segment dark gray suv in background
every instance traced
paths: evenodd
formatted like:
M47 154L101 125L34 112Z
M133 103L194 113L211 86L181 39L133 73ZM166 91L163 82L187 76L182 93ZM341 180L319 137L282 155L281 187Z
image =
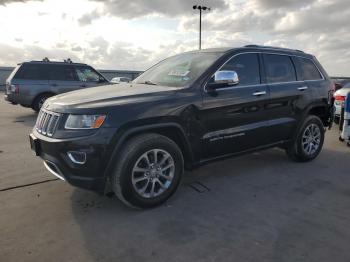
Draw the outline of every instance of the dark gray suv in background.
M15 68L6 81L6 85L5 100L6 100L14 104L19 104L25 107L31 107L34 111L39 111L46 99L52 96L62 93L84 88L108 84L109 82L106 78L89 65L78 63L73 63L69 60L64 62L51 62L45 58L43 61L34 61L21 63Z

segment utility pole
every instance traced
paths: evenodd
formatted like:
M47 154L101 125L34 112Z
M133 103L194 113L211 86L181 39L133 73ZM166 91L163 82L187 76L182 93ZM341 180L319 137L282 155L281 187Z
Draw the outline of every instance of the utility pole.
M201 50L201 43L202 27L201 23L202 19L202 10L205 11L210 11L211 9L211 8L204 6L198 5L194 5L193 8L194 10L198 9L199 11L200 18L199 21L199 50Z

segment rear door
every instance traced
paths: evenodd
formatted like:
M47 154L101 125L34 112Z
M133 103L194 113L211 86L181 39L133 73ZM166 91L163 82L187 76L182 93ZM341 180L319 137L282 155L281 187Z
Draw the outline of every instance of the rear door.
M244 53L236 55L232 58L218 70L232 70L237 72L239 79L239 84L234 86L228 86L218 89L214 93L203 91L203 107L200 114L200 119L204 126L205 132L202 138L203 149L202 152L202 158L206 159L228 154L239 152L261 146L266 144L266 128L269 118L265 110L269 97L267 86L261 82L260 61L258 53Z
M269 135L269 142L272 143L287 140L291 137L296 127L298 119L300 118L304 108L312 98L308 87L305 82L297 78L296 68L295 67L291 56L283 54L263 54L264 66L266 77L270 92L270 100L267 106L266 110L270 118L270 125L268 129Z
M50 80L49 79L50 87L52 92L57 94L72 91L79 89L81 84L72 65L68 64L53 64L49 66L49 70Z

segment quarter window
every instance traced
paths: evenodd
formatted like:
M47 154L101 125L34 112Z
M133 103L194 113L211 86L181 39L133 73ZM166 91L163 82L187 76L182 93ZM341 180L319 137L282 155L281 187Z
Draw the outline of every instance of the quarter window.
M46 65L40 64L23 64L18 71L17 75L16 73L16 77L17 79L34 80L48 80L49 76L48 75L48 69Z
M247 85L253 85L260 84L261 82L260 78L259 63L258 54L241 54L239 55L234 57L230 60L220 69L221 71L225 70L234 71L238 74L239 80L239 84L240 86Z
M297 66L298 79L303 80L318 80L322 79L322 77L319 71L315 65L312 60L306 58L296 57L295 59L297 60L298 68Z
M295 69L290 57L285 55L275 55L265 54L264 56L265 66L267 81L269 83L276 83L289 82L296 81L296 76Z

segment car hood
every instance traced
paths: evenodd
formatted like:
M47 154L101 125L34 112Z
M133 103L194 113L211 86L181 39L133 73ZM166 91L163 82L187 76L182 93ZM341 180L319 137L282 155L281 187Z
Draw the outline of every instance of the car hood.
M93 108L99 108L140 102L156 100L173 94L179 88L141 84L126 84L112 85L107 85L89 88L57 95L47 100L44 106L45 109L59 112L68 109L79 109L84 108L88 109Z

